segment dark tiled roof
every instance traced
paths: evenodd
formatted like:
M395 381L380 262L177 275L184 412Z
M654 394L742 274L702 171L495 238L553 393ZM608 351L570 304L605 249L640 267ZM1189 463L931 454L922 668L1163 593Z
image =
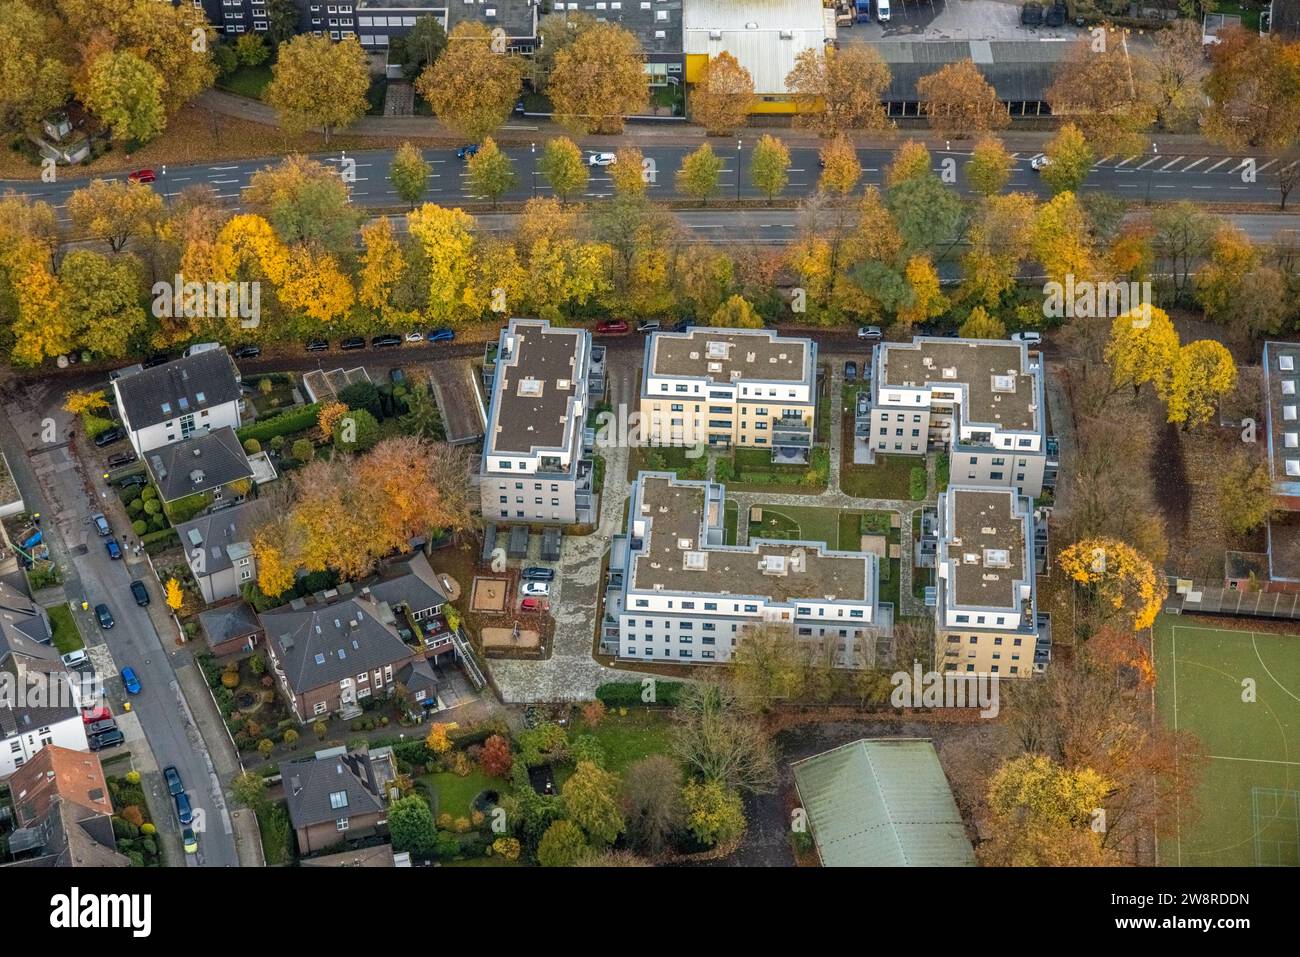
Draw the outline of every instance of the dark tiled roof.
M246 601L239 600L204 611L199 616L201 627L211 646L233 639L243 637L261 630L261 625L256 614Z
M1055 79L1059 65L1069 54L1073 45L1069 43L1039 42L1034 40L964 41L902 41L872 45L883 55L891 71L891 83L884 96L885 102L912 102L918 99L916 85L918 80L939 70L945 65L971 59L984 77L994 88L1000 100L1012 102L1043 100Z
M137 430L173 419L185 414L213 408L240 398L240 386L237 371L233 361L225 349L216 349L166 363L117 380L115 384L126 421L132 429Z
M233 429L227 427L150 451L145 458L163 501L170 502L188 495L215 489L240 479L251 479L253 470Z
M352 816L380 811L385 806L379 795L371 790L371 783L375 780L365 754L346 753L340 748L321 752L309 758L293 761L281 766L282 782L291 822L295 829Z
M177 526L177 531L192 568L196 564L192 554L196 548L202 549L204 557L203 575L212 575L233 567L233 557L244 557L244 548L250 545L253 534L258 526L269 521L272 516L269 504L261 500L251 500L235 507L212 512ZM232 549L238 554L232 557Z
M407 560L389 565L382 571L378 580L369 584L370 593L376 600L388 603L392 607L404 604L413 611L421 611L443 605L447 600L425 555L420 551Z
M29 673L68 674L55 648L35 642L12 627L0 624L0 669L16 675L21 668ZM65 720L78 714L78 710L70 705L53 703L42 706L24 706L0 705L0 735L5 738Z
M338 596L323 604L288 605L263 613L260 619L268 641L273 644L291 688L300 693L337 682L375 668L403 662L415 653L396 634L389 605L358 595L345 598Z

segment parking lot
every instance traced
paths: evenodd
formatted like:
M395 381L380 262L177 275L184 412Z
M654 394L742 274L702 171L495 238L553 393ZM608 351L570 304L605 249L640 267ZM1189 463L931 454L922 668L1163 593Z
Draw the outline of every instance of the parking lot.
M1071 25L1059 28L1040 27L1028 28L1020 25L1021 3L998 0L891 0L891 20L884 25L876 21L874 1L872 22L839 28L837 33L840 43L856 42L956 40L1068 40L1083 35L1085 31Z

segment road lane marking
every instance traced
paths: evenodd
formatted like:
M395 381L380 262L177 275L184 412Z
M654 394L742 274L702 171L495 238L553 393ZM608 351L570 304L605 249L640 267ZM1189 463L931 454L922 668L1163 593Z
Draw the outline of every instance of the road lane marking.
M1187 157L1183 156L1178 156L1178 157L1159 169L1160 172L1163 172L1169 169Z
M1157 156L1149 159L1145 162L1136 168L1136 170L1141 170L1152 163L1156 162L1160 158Z
M1202 171L1203 174L1207 174L1212 172L1220 166L1228 162L1231 158L1225 157L1212 166Z
M1190 171L1202 163L1207 161L1208 157L1203 157L1196 160L1182 170L1185 173Z

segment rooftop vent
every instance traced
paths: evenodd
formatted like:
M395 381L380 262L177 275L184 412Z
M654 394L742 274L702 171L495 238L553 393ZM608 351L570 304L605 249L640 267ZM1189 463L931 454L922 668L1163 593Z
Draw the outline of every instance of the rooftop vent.
M990 549L984 549L984 563L985 567L994 568L1009 568L1011 564L1009 550L1005 549Z
M992 390L995 392L1014 392L1016 384L1014 374L1009 373L1004 375L993 374L992 379Z
M683 569L688 570L707 570L708 564L708 557L706 552L700 551L687 551L683 557Z
M543 385L542 381L534 378L524 378L519 382L518 395L528 397L541 397L543 390Z

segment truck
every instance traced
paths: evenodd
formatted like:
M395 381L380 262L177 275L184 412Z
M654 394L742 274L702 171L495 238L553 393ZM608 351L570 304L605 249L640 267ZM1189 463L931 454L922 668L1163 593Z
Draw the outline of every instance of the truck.
M870 7L870 0L855 0L856 18L856 22L861 23L869 23L871 18Z

